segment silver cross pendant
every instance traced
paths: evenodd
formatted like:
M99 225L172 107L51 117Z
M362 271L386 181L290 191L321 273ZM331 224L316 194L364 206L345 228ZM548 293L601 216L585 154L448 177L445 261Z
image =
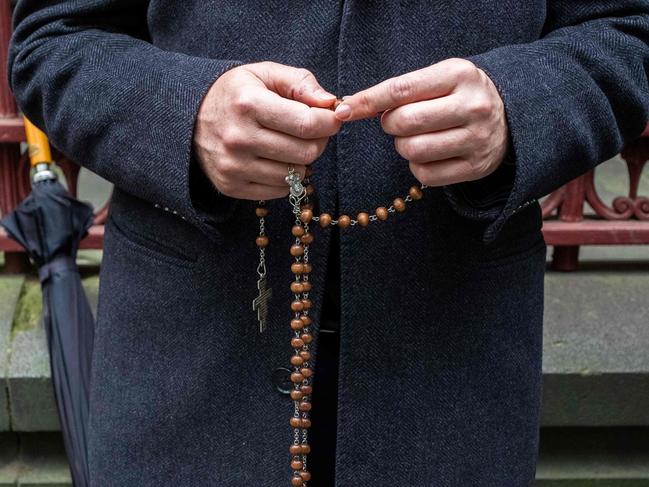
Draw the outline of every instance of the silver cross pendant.
M263 333L266 328L268 313L268 302L272 296L272 289L267 287L266 277L261 277L257 283L259 294L252 302L253 311L256 310L260 328L259 329L260 333Z

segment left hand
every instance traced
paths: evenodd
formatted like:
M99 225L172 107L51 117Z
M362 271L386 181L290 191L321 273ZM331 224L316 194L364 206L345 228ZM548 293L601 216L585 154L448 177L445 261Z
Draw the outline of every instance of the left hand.
M495 171L505 157L508 144L508 129L503 101L490 78L474 64L464 59L449 59L434 65L390 79L346 98L336 111L336 116L345 122L373 117L382 112L381 123L386 133L395 136L395 146L398 153L408 161L412 173L421 183L431 186L439 186L479 179Z

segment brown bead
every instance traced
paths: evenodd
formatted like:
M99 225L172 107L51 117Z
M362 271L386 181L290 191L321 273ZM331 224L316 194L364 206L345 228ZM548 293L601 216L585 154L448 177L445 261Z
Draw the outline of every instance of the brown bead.
M302 339L298 338L292 338L291 340L291 344L292 348L298 349L303 347L304 345L304 343Z
M322 228L324 228L328 227L331 223L332 219L331 215L327 213L324 213L320 215L319 219L319 223Z
M310 233L305 233L301 238L301 242L306 245L313 243L314 239L313 235Z
M300 357L304 359L305 361L309 361L311 358L311 354L309 351L305 350L299 352Z
M263 207L257 207L255 211L257 217L262 218L267 216L268 214L268 209Z
M307 315L302 315L300 318L301 320L304 324L304 326L308 326L312 323L312 319Z
M306 192L307 196L311 196L314 193L315 189L313 185L307 185L306 188Z
M291 445L289 449L290 454L293 455L301 455L302 453L302 445L298 444L299 445Z
M267 236L258 236L256 239L256 244L258 247L262 247L262 248L267 246L269 242L269 240Z
M307 367L304 367L300 369L300 373L306 378L312 377L313 375L313 371L311 368Z
M302 341L307 344L311 343L313 340L313 336L309 333L305 333L301 335L301 337Z
M300 205L301 210L307 210L305 209L313 210L313 206L311 203L305 202Z
M349 216L345 215L341 215L338 219L338 226L341 228L345 228L349 227L351 223L351 219Z
M291 255L295 257L296 257L300 256L304 254L304 249L303 245L295 244L291 246L290 251Z
M312 220L313 214L312 209L308 208L302 211L300 216L300 220L304 223L308 223Z
M312 393L313 389L313 387L309 385L302 385L300 388L300 392L304 395L309 395Z
M297 390L292 390L290 393L290 397L295 401L299 401L303 398L304 394L301 391Z
M312 269L312 268L311 264L307 263L303 264L303 272L304 274L308 274L311 273Z
M375 212L379 220L387 220L389 214L388 210L384 207L378 207Z
M305 232L304 228L300 225L294 225L292 228L292 235L296 237L301 237Z
M367 212L362 212L358 214L357 218L358 224L364 227L368 225L370 220L369 221L369 216Z
M311 478L311 473L307 471L301 471L300 474L301 479L306 482L308 482Z
M304 454L308 454L311 452L311 448L310 445L306 444L302 444L301 447L301 453Z
M405 211L406 207L406 205L405 201L401 198L395 198L393 202L393 205L395 209L399 212L401 212Z
M304 309L304 305L302 301L300 300L296 300L291 303L291 310L297 312L301 311Z
M294 319L292 320L291 321L290 326L292 330L300 330L304 328L304 324L302 320L300 319Z
M303 307L304 310L307 310L311 308L312 306L312 301L309 299L302 299Z
M421 189L420 188L416 186L412 186L409 190L409 194L413 200L419 200L423 197L423 193Z
M302 293L303 291L303 284L300 282L295 281L291 283L290 288L293 293L298 294Z
M304 482L302 478L300 477L293 477L291 480L291 485L294 487L300 487L304 485Z
M305 402L301 402L298 407L300 411L305 412L311 411L312 407L311 403L304 401Z
M293 417L290 420L290 425L295 428L300 428L302 424L302 422L301 418L297 418Z
M310 281L304 281L303 283L302 281L303 288L303 292L310 292L312 289L312 285Z
M293 366L300 366L304 364L304 360L299 356L297 355L295 355L291 357L290 362Z
M293 263L291 266L291 270L294 274L299 275L303 273L304 271L304 265L301 263Z
M300 470L303 468L303 464L301 461L297 460L293 460L291 463L291 468L294 470Z
M303 418L301 422L301 427L305 429L306 429L310 428L312 424L310 419Z
M293 372L290 377L291 381L294 383L300 383L304 380L304 376L300 373L296 372Z

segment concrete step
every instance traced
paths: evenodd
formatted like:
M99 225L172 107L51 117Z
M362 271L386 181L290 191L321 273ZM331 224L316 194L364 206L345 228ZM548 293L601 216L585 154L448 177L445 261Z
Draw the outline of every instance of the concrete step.
M56 433L20 433L1 433L0 438L0 487L72 487L71 477L60 434Z
M541 432L541 446L537 471L536 487L649 487L649 428L637 428L621 427L619 428L544 428Z
M543 426L604 426L649 425L649 305L646 295L649 284L649 265L635 263L610 265L598 263L573 273L548 272L546 276L546 303L544 337L544 390L542 421ZM12 276L0 274L0 380L7 394L0 394L0 431L57 431L59 426L51 384L45 332L42 325L40 286L35 276ZM98 286L97 267L85 269L83 283L94 311L96 307Z

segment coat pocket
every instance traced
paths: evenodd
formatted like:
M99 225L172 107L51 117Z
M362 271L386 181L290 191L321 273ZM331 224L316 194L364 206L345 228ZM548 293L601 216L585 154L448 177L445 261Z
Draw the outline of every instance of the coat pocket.
M134 228L129 222L118 221L110 212L106 224L106 231L112 232L123 244L128 246L129 250L143 257L157 261L173 265L177 267L193 269L198 259L197 255L189 250L185 250L168 244L145 233Z

